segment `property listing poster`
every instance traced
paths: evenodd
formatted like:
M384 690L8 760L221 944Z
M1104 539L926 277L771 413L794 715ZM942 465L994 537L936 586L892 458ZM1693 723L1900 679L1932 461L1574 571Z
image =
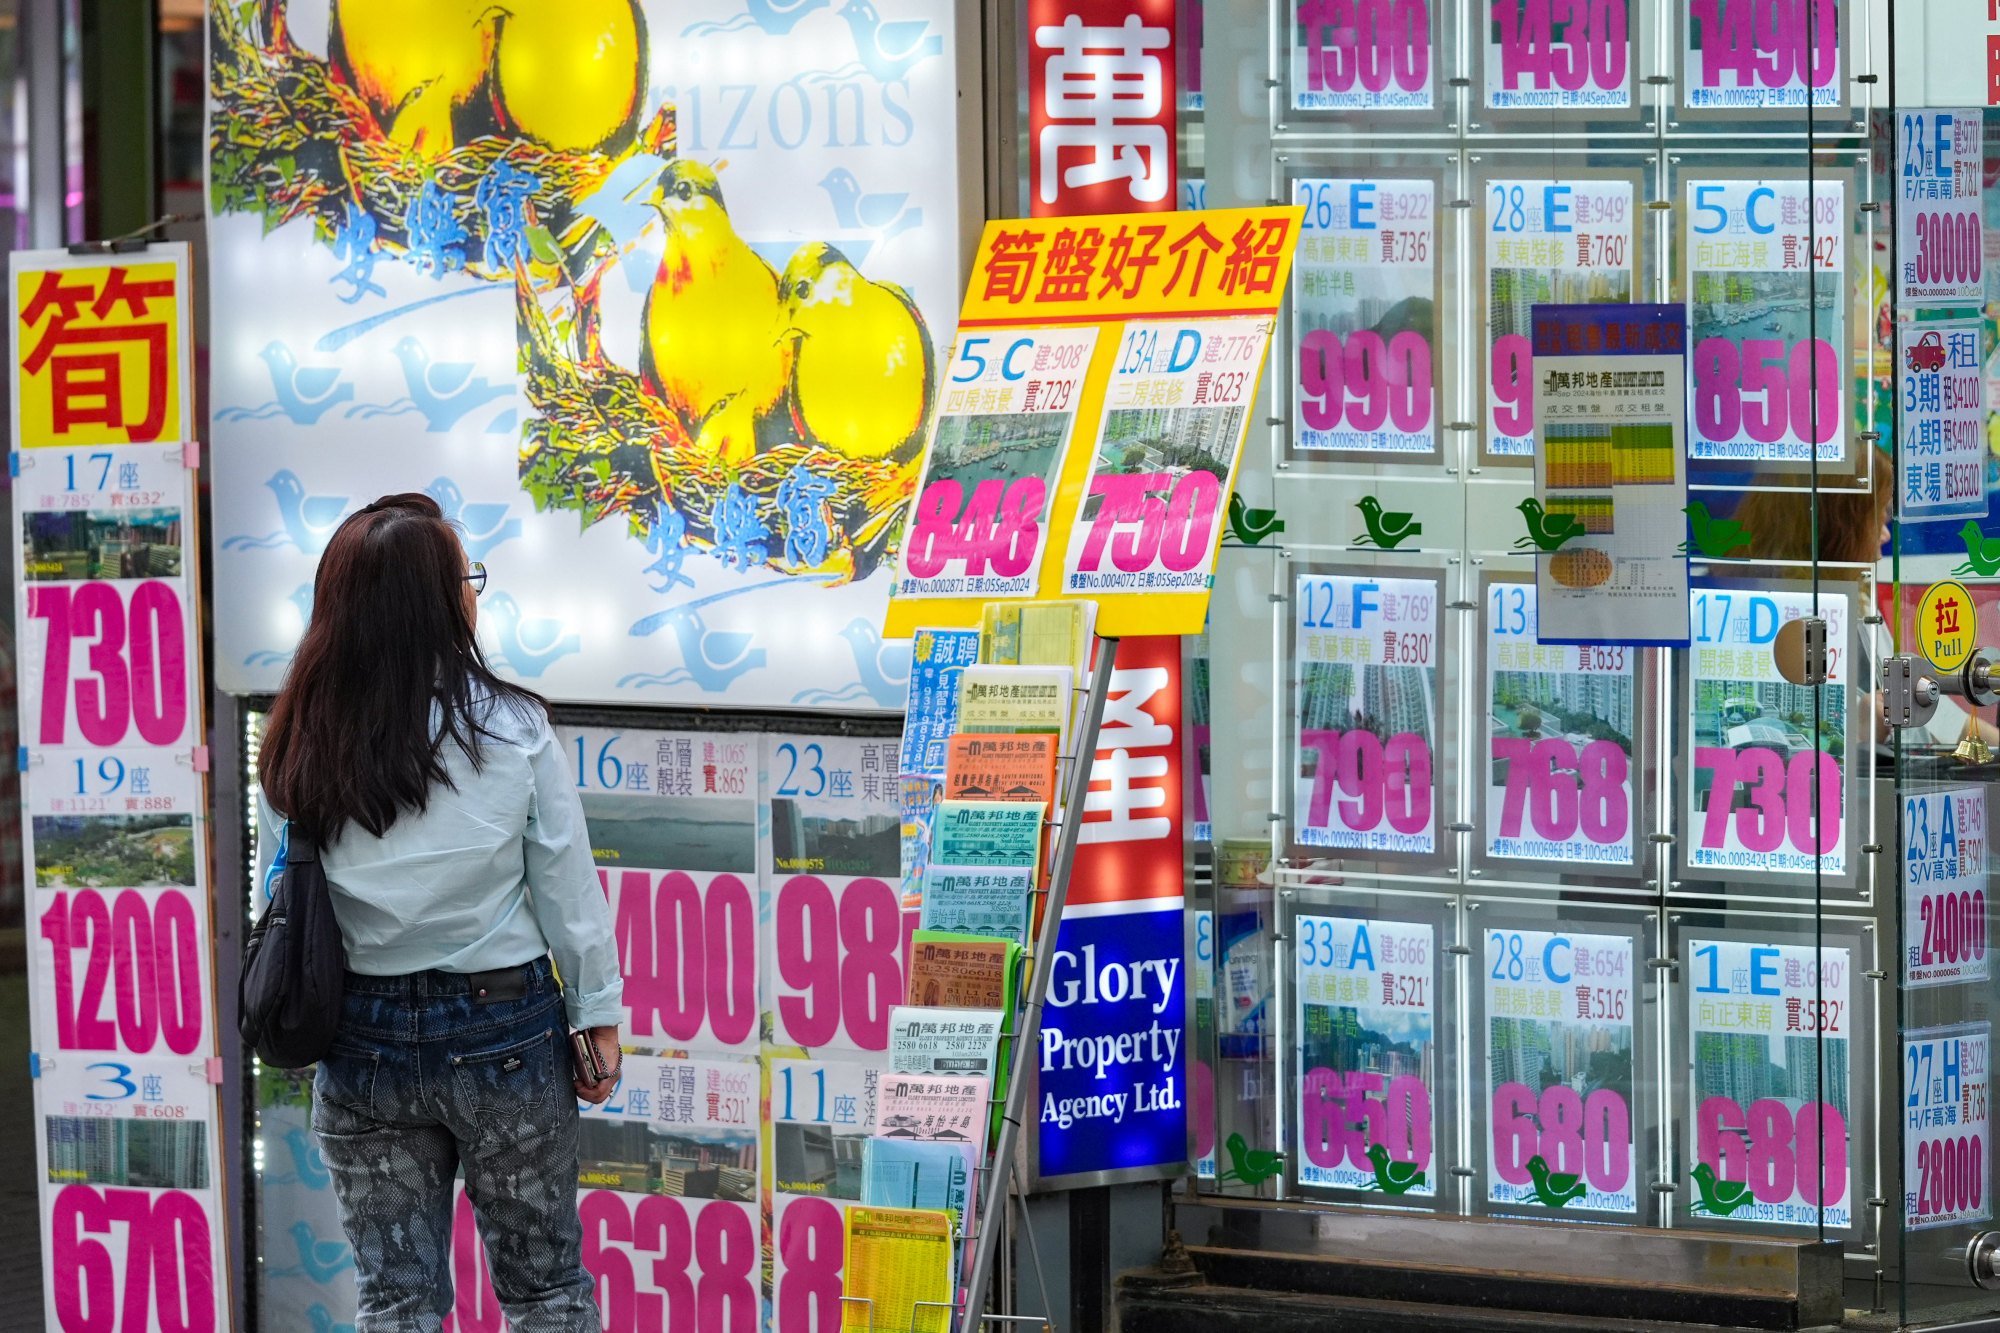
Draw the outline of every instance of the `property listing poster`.
M1299 1090L1297 1175L1300 1186L1381 1192L1385 1199L1435 1197L1438 1185L1434 1146L1436 938L1431 924L1302 914L1295 919Z
M1903 1046L1904 1223L1910 1230L1986 1220L1991 1217L1990 1062L1991 1027L1976 1024L1907 1033Z
M800 1060L767 1057L769 1220L773 1259L768 1327L776 1333L815 1333L841 1327L844 1265L844 1212L861 1201L864 1146L876 1123L880 1065L851 1060Z
M1988 957L1989 931L1986 893L1988 853L1986 789L1975 786L1903 796L1904 985L1912 987L1986 981L1993 975Z
M1847 237L1852 228L1845 180L1836 176L1815 181L1810 197L1805 179L1685 179L1684 197L1689 357L1690 457L1736 464L1842 462L1847 459L1850 391L1840 352L1846 345Z
M1484 106L1490 110L1559 110L1601 112L1629 109L1633 104L1635 38L1641 27L1633 0L1598 0L1566 10L1542 0L1497 0L1491 6L1490 21L1477 25L1484 33Z
M1611 642L1683 646L1688 592L1687 560L1680 541L1687 504L1685 449L1685 331L1681 309L1662 305L1537 306L1533 309L1537 434L1535 505L1522 503L1528 529L1522 548L1540 551L1541 637L1554 642Z
M1626 935L1490 929L1484 932L1483 983L1488 1116L1486 1200L1493 1204L1636 1216L1639 1202L1635 1131L1634 1026L1637 1019L1633 939Z
M1711 871L1726 879L1769 874L1848 873L1847 752L1850 720L1851 602L1846 592L1813 593L1705 583L1692 593L1688 736L1695 771L1688 786L1686 866L1696 873ZM1828 682L1818 687L1791 684L1779 673L1772 646L1784 623L1816 613L1828 624Z
M1076 409L1098 334L1094 327L1063 329L1023 329L962 336L948 368L942 398L927 447L896 594L909 597L1029 597L1036 592L1054 493L1075 425Z
M1982 320L1973 318L1897 324L1896 370L1901 444L1897 515L1900 524L1987 516L1989 504L1985 480L1987 456L1985 383L1981 358Z
M1487 856L1556 865L1631 866L1635 863L1635 738L1638 726L1635 687L1639 650L1620 645L1547 645L1538 641L1538 591L1533 583L1496 582L1489 585L1482 611L1486 622L1485 708L1487 731L1481 844Z
M1482 239L1485 344L1482 359L1482 387L1487 404L1482 430L1485 457L1527 459L1535 453L1536 391L1532 343L1532 309L1539 304L1624 303L1633 299L1637 258L1635 184L1630 177L1596 179L1489 179L1480 184L1475 216Z
M1683 964L1689 987L1690 1112L1694 1130L1694 1161L1689 1169L1690 1211L1694 1216L1757 1223L1847 1228L1852 1222L1852 1183L1849 1159L1851 1041L1855 1023L1850 996L1851 965L1848 949L1829 947L1818 954L1811 946L1698 938L1687 939Z
M1255 316L1124 324L1107 386L1081 505L1069 535L1063 590L1065 594L1205 592L1211 583L1215 556L1274 321Z
M1417 461L1439 456L1440 383L1434 352L1439 308L1437 186L1435 179L1302 179L1293 182L1293 201L1306 211L1293 271L1293 339L1298 355L1292 449L1308 456L1398 455Z
M1369 574L1309 574L1298 576L1294 589L1296 764L1294 775L1294 840L1307 847L1430 855L1437 850L1438 766L1433 762L1440 745L1438 584L1430 579L1382 578Z
M1438 0L1395 0L1391 3L1351 5L1339 0L1286 0L1293 14L1291 56L1291 104L1299 110L1354 111L1408 111L1432 109L1436 104L1440 42L1450 38L1451 11Z
M1984 303L1984 259L1982 202L1984 117L1981 107L1906 108L1896 113L1898 306L1977 306Z
M1849 10L1834 0L1806 0L1799 4L1766 5L1756 0L1673 0L1679 19L1683 110L1737 113L1786 108L1833 107L1845 104L1841 54Z

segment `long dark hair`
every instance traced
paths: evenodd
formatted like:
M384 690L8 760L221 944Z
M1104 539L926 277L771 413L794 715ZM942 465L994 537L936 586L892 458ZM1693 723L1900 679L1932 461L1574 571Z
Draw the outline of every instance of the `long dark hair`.
M384 497L343 521L317 567L310 621L265 727L258 775L270 803L323 845L352 824L380 837L404 812L423 812L434 784L451 785L445 747L458 745L478 767L482 740L494 737L484 722L495 705L547 709L540 696L496 677L483 658L465 602L465 560L459 541L433 499L408 492Z

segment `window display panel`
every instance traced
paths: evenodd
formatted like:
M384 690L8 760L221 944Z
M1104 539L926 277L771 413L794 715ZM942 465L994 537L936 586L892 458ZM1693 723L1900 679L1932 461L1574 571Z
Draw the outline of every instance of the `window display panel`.
M1289 12L1287 103L1289 114L1308 113L1306 119L1338 118L1359 127L1386 117L1418 128L1439 126L1456 102L1451 89L1458 70L1446 68L1454 43L1454 5L1442 0L1279 0L1281 12Z
M1680 77L1678 114L1695 119L1740 118L1762 111L1844 110L1849 104L1844 70L1855 5L1824 0L1666 0L1676 9Z
M1592 0L1569 6L1550 0L1493 0L1485 15L1474 13L1472 50L1480 68L1475 80L1474 129L1484 122L1511 129L1601 133L1636 127L1649 108L1640 88L1651 68L1650 10L1637 0Z

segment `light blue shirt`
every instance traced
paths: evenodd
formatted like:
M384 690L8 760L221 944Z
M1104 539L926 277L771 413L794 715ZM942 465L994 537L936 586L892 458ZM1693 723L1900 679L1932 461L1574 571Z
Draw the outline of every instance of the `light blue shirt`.
M444 757L454 788L433 787L424 813L403 812L382 838L351 825L321 853L351 972L369 975L399 975L430 969L466 973L518 965L552 954L561 977L567 1020L573 1028L621 1024L625 1017L613 922L592 858L581 802L550 725L538 708L487 705L479 770L457 746L448 746ZM283 859L281 821L259 793L258 879L260 911Z

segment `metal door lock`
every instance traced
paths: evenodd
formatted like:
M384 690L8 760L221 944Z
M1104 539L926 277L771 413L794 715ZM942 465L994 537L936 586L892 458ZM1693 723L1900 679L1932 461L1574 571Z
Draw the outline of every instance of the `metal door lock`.
M1891 727L1906 729L1926 726L1935 714L1940 698L1939 683L1922 673L1922 663L1911 653L1884 657L1881 666L1881 685L1885 718Z

